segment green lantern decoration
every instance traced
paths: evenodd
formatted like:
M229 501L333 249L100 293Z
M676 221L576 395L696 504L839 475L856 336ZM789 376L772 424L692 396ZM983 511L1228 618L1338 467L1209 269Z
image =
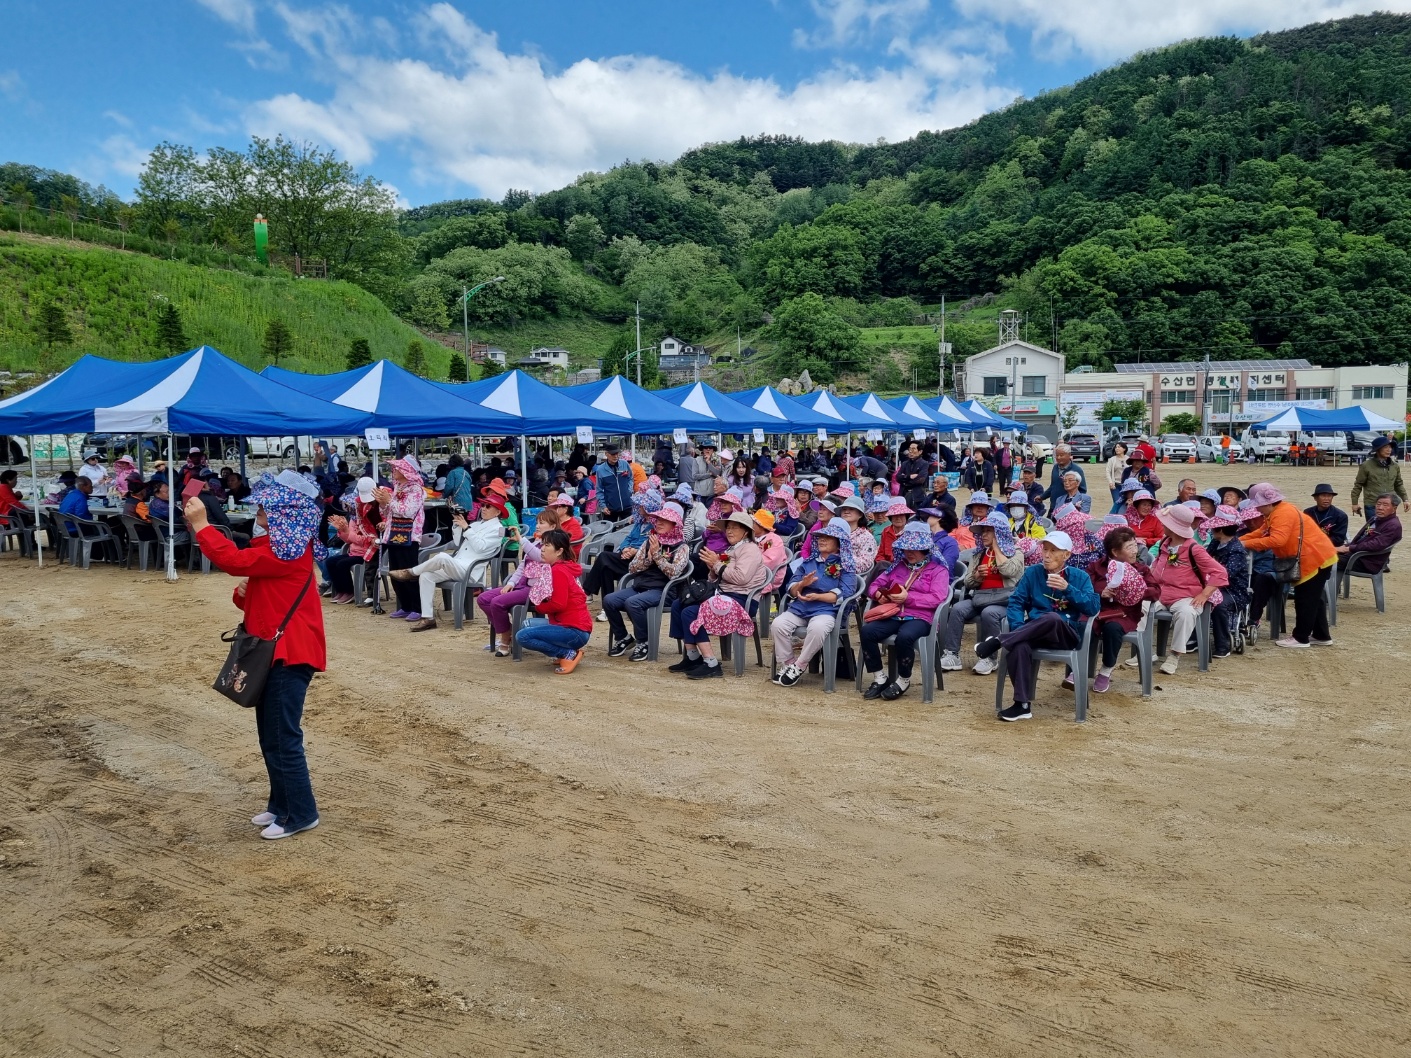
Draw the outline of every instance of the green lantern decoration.
M255 248L257 259L263 264L268 264L268 225L262 214L257 214L253 225Z

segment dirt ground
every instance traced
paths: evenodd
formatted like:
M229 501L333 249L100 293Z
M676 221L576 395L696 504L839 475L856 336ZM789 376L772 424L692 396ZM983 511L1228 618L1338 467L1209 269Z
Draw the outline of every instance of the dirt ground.
M7 667L0 735L0 1055L1140 1055L1395 1055L1411 1050L1407 685L1411 669L1404 570L1389 578L1389 613L1376 615L1366 581L1341 608L1334 648L1293 652L1270 647L1166 678L1145 703L1128 668L1078 726L1056 670L1045 670L1033 722L1004 726L993 719L993 679L953 673L936 701L863 702L849 686L828 697L815 679L782 691L758 667L701 689L656 667L606 659L601 624L586 663L570 678L484 653L485 622L408 638L407 626L346 607L327 608L331 667L311 688L305 728L323 825L290 841L263 842L248 821L265 797L251 715L208 690L222 654L216 634L234 623L229 577L35 567L12 552L0 557L0 651ZM1328 476L1347 494L1353 472L1274 469L1265 474L1300 498ZM1250 471L1199 468L1201 487L1250 480Z

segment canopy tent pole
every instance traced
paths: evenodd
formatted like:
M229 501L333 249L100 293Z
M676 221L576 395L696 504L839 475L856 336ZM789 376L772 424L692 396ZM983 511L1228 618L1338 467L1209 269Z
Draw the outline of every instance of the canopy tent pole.
M39 515L40 511L39 487L35 454L34 435L29 435L28 439L33 492L31 498L31 507L35 514L35 548L38 558L38 565L41 569L43 565L43 547L38 544L38 534L40 527ZM57 541L55 545L57 554Z
M248 487L249 482L247 470L247 438L243 437L239 437L239 453L240 473L242 481Z
M297 472L297 469L300 463L300 458L299 437L297 434L293 436L293 443L294 465L293 469Z
M145 453L143 439L143 435L137 434L137 441L136 463L139 475L139 477L145 477L145 472L144 467L145 463L144 458Z
M527 435L520 434L521 446L521 517L529 504Z
M168 433L168 452L167 483L169 494L168 509L168 538L166 580L173 581L178 579L175 567L175 543L174 515L178 497L172 486L174 479L174 434ZM195 546L193 541L189 546Z

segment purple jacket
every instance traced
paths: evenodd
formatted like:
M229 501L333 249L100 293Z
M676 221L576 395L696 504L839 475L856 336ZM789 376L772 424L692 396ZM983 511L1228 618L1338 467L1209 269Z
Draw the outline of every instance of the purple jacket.
M919 618L930 621L938 608L945 602L949 594L950 580L948 570L933 561L929 561L911 585L902 608L902 616ZM911 573L903 563L898 563L895 567L884 572L875 579L869 592L874 599L879 598L879 592L895 584L904 586Z
M1361 552L1374 552L1389 548L1400 542L1402 535L1402 526L1398 516L1394 514L1387 519L1379 521L1375 519L1364 526L1348 544L1350 554ZM1359 560L1355 569L1359 572L1376 573L1381 572L1387 560L1384 556Z

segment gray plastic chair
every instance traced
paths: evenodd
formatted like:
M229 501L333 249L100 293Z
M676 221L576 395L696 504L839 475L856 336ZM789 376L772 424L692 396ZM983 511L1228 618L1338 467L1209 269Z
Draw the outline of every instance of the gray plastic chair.
M772 588L773 577L778 573L779 568L786 567L795 560L796 554L792 549L786 546L783 562L772 569L769 584L761 594L757 619L759 623L759 635L768 637L771 621L771 611L776 600L776 595Z
M1378 557L1390 558L1393 548L1388 548L1379 551L1359 552L1350 553L1345 569L1335 570L1330 580L1337 580L1343 599L1350 598L1350 585L1352 577L1371 580L1377 613L1385 613L1384 574L1381 569L1374 573L1357 568L1368 560ZM1336 590L1332 597L1332 605L1334 609L1330 611L1330 623L1335 623L1334 618L1337 594Z
M11 540L17 541L21 557L28 557L34 549L34 515L13 507L6 515L7 521L0 529L0 551L9 550Z
M945 626L956 593L953 589L948 594L946 600L933 612L928 633L917 641L916 648L917 659L921 664L923 704L931 704L937 684L944 690L944 676L938 662L942 637L940 633ZM888 650L887 656L889 679L895 679L897 672L895 655L892 649L895 645L895 635L882 641L880 645ZM856 686L860 694L863 690L864 670L860 660L856 667ZM869 600L864 608L860 609L860 628L866 625L861 616L865 616L865 610L874 604L875 600Z
M457 630L462 629L467 616L472 623L475 618L473 605L467 610L466 598L471 589L471 582L484 583L487 575L496 559L496 555L478 560L472 564L464 576L456 579L439 581L437 585L442 594L443 608L452 610L454 626Z
M1092 649L1094 620L1088 619L1085 623L1082 637L1078 646L1071 650L1038 649L1033 652L1034 661L1060 663L1071 669L1074 681L1075 703L1075 721L1080 723L1086 720L1089 701L1089 673L1088 664ZM997 655L995 710L997 716L1003 710L1004 690L1007 675L1006 652L1002 648ZM1007 618L1001 624L1001 633L1009 630Z
M822 649L810 663L809 672L822 671L824 693L836 693L837 660L844 638L848 637L848 650L854 654L854 669L858 669L858 660L849 636L849 621L852 611L860 601L866 588L865 578L857 578L857 586L852 594L841 600L835 607L835 621ZM777 658L771 657L771 680L777 674ZM782 600L785 604L780 614L788 611L790 599L786 594Z
M55 519L66 542L70 564L77 566L81 563L83 569L89 569L94 547L101 544L100 557L111 556L108 560L117 561L120 557L120 545L107 524L96 519L87 519L74 515L58 515Z
M1213 645L1213 637L1211 629L1211 615L1213 607L1208 601L1202 608L1196 623L1196 631L1198 662L1198 671L1203 672L1208 671ZM1152 611L1148 613L1148 624L1155 624L1155 646L1154 653L1159 657L1164 657L1167 651L1168 643L1173 617L1169 612L1161 612L1156 609L1157 604L1153 604Z
M722 637L720 641L721 660L733 660L735 677L742 677L744 672L744 657L745 637L741 634L735 633L728 637ZM757 667L763 667L762 643L760 637L757 610L760 595L772 580L772 575L766 566L766 577L762 583L754 587L747 593L744 606L745 610L749 612L753 604L756 611L753 639L757 656Z

